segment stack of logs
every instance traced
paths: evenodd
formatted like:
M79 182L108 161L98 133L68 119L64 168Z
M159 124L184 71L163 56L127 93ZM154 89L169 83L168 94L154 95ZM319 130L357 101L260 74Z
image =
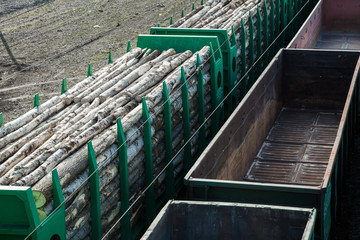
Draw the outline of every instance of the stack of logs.
M182 66L188 81L190 112L190 126L192 133L198 128L197 67L197 54L201 59L204 78L205 114L207 118L211 114L210 73L210 65L208 61L210 54L209 47L205 47L195 54L189 51L177 53L172 49L162 52L157 50L134 48L111 64L95 73L61 95L53 98L15 120L0 128L0 185L32 186L33 190L41 191L48 201L44 209L48 214L52 209L52 188L51 169L57 169L65 198L69 197L89 177L87 141L92 140L98 164L101 168L100 173L100 188L102 227L103 233L107 232L117 219L121 216L120 212L119 173L117 155L117 138L116 119L121 118L127 144L130 195L133 200L145 187L144 144L142 129L142 110L141 99L145 97L151 119L154 168L154 175L160 172L165 165L165 144L162 85L165 80L170 95L173 138L173 152L177 153L183 145L182 101L180 75ZM226 29L230 36L232 27L234 27L238 50L238 80L241 75L240 41L241 19L243 18L245 26L248 32L248 13L250 9L256 24L256 6L261 0L246 1L242 0L210 0L174 23L171 27L184 28L211 28ZM66 204L67 239L88 239L91 235L89 197L89 185L87 184ZM143 202L139 202L131 213L133 225L137 222L143 210ZM182 170L183 151L174 161L174 173L176 177ZM164 173L155 184L156 197L164 193ZM192 155L197 154L198 140L197 135L191 141ZM211 120L204 125L208 136L210 130ZM263 5L259 11L263 12Z

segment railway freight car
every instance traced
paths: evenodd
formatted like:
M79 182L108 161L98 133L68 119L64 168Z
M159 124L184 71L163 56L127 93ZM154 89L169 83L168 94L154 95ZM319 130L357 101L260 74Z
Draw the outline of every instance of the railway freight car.
M353 128L358 110L359 78L359 52L324 51L316 50L291 50L283 49L275 57L253 86L239 105L185 177L190 199L215 200L306 207L316 207L318 211L316 235L322 239L329 239L332 221L336 214L338 173L346 152L345 147L351 141Z
M292 239L311 240L314 236L314 229L316 213L316 209L285 207L249 204L217 202L181 201L169 201L160 212L144 235L140 240L145 240L194 239L202 240L209 239L225 239L229 240L242 239ZM258 228L263 229L258 232Z
M341 49L354 50L360 50L360 1L346 0L342 1L334 0L322 0L317 4L305 22L289 45L290 48L306 48L329 49L333 49L337 50Z

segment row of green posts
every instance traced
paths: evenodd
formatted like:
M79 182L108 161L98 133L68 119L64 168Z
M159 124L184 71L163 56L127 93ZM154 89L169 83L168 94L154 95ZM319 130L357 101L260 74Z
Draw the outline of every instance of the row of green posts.
M138 35L137 47L164 50L174 48L176 52L182 52L188 50L195 52L206 46L210 46L212 116L211 133L208 139L205 135L205 117L203 75L199 56L197 64L200 70L197 74L198 80L199 145L199 155L246 94L261 73L279 49L286 46L309 14L316 2L312 0L297 0L271 1L269 10L264 0L263 5L264 9L262 17L258 5L255 25L250 11L249 16L249 29L245 28L244 21L241 19L241 79L237 79L237 49L235 33L233 28L230 39L226 30L212 29L201 29L151 28L149 35ZM181 73L183 116L184 146L184 171L175 180L174 173L172 144L171 103L165 81L163 85L164 117L166 153L166 165L165 193L157 202L155 198L154 185L154 174L152 154L151 121L145 98L142 100L143 118L144 126L143 130L145 157L145 183L147 187L145 193L145 218L141 225L132 227L130 220L130 210L127 151L127 143L120 119L117 120L117 129L121 208L121 239L137 239L144 232L167 201L176 197L183 185L183 177L198 157L192 158L190 141L191 137L188 88L183 68ZM15 197L24 202L24 214L20 212L12 218L12 226L16 226L20 218L28 227L21 233L15 228L14 232L0 226L0 237L9 232L9 236L16 236L18 232L19 238L12 239L22 239L32 231L31 239L59 239L64 240L66 236L65 219L65 202L62 194L56 168L53 172L54 203L55 211L41 223L40 227L33 231L40 224L37 218L35 204L30 198L31 188L24 188L21 194L12 190L6 191L0 188L0 206L10 209L16 208L11 202ZM88 144L91 207L91 217L92 239L102 239L99 179L99 170L91 140ZM67 92L66 79L63 79L61 93ZM40 106L38 93L34 100L34 107ZM249 57L246 56L246 37L250 39L248 45ZM92 76L92 64L88 69L88 76ZM5 191L7 195L13 194L13 198L3 198ZM3 126L2 114L0 114L0 126ZM109 53L109 63L112 63L112 54ZM130 52L130 41L126 49Z

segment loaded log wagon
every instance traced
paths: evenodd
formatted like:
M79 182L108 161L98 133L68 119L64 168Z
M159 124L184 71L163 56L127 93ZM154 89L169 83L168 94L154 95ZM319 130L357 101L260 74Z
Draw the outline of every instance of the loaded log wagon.
M331 204L336 204L337 194L336 175L332 171L342 172L342 160L346 154L345 148L350 142L357 101L352 100L351 112L341 97L345 94L357 91L352 73L359 70L355 67L358 54L341 52L335 61L335 53L287 50L275 55L277 51L289 43L316 3L312 1L275 0L271 1L210 0L165 28L151 28L150 34L138 36L137 47L132 49L115 61L109 58L109 65L93 73L89 65L88 77L68 90L64 81L61 94L40 105L39 96L35 97L33 109L14 121L4 124L0 114L0 210L4 215L0 219L0 238L9 239L100 239L104 237L128 239L138 239L168 200L174 198L183 186L183 178L202 151L216 134L215 141L226 132L224 128L216 135L223 123L231 116L226 126L235 121L237 125L249 123L249 119L262 111L263 106L254 100L254 96L269 86L261 83L275 84L273 89L261 98L265 104L271 97L293 96L284 94L283 89L292 87L282 77L282 72L291 68L295 76L303 68L314 70L307 62L321 66L325 62L332 71L328 73L320 67L332 84L338 84L334 78L342 78L341 87L332 88L327 98L336 109L330 108L325 100L311 98L311 93L307 92L302 77L296 85L294 104L304 101L305 106L321 107L319 111L287 108L291 101L270 101L257 125L264 131L274 122L275 134L276 114L290 116L300 113L313 116L314 122L300 128L300 134L311 135L317 129L318 138L303 142L302 151L310 156L292 162L284 157L281 164L288 167L271 176L271 184L310 193L305 206L299 203L297 207L317 208L317 234L326 239L328 231L323 222L329 220L330 213L324 210L331 199ZM346 134L337 133L336 137L346 136L341 139L339 160L327 161L321 154L331 149L332 142L321 142L324 129L329 131L324 134L333 134L336 129L345 129ZM195 189L190 180L186 178L191 199L211 199L211 187ZM261 137L253 136L254 143L247 141L242 150L247 158L260 146ZM228 185L220 186L219 193L225 197L213 200L238 201L238 192L227 194ZM287 185L286 170L300 170L305 171L305 176L299 176ZM245 160L247 167L256 171L263 161L259 158L251 165L251 161ZM238 175L239 166L235 164L224 168L222 175L235 171ZM250 112L235 120L233 111L240 108ZM264 201L264 204L275 204L292 205L292 201ZM226 165L226 158L214 165L207 165L212 172L222 164ZM264 195L257 193L245 201L251 203L256 197L261 203ZM322 79L313 78L317 90L324 88ZM284 58L292 60L295 55L299 70L288 62L284 63ZM248 183L260 180L252 172L246 179ZM229 142L230 131L215 151ZM345 114L346 126L335 122ZM281 142L274 141L269 147L279 146L282 154ZM328 182L318 183L322 179L317 173L323 173ZM319 117L326 125L316 125ZM263 73L254 86L257 78L265 68L268 73ZM290 149L282 155L293 154L294 150ZM241 175L247 170L241 166ZM274 55L270 67L266 67ZM255 105L257 111L249 111ZM345 64L340 69L338 62ZM275 73L276 78L268 76ZM318 162L314 163L313 154Z
M356 117L359 109L359 71L360 65L359 52L282 49L275 57L253 86L239 105L198 159L185 178L189 198L193 200L206 200L229 201L302 207L314 207L318 210L316 226L316 235L322 239L329 239L330 230L336 216L336 208L339 196L338 178L341 173L347 152L347 146L352 140Z

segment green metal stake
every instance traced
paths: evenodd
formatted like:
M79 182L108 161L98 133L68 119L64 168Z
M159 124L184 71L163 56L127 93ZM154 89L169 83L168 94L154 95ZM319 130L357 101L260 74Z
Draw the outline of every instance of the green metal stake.
M195 4L193 2L192 7L192 12L195 8Z
M190 138L190 121L189 104L188 85L186 79L185 73L183 67L181 67L181 82L182 88L181 86L182 92L182 96L183 116L183 128L184 134L183 132L184 138L184 142L186 143ZM191 143L189 142L185 145L184 150L184 172L188 172L190 170L192 161L191 152Z
M273 43L274 39L275 41L275 35L274 37L275 31L275 8L274 1L270 1L270 7L271 5L270 12L270 42ZM275 53L274 48L275 48L274 44L272 44L270 49L270 54L269 59L272 59L274 57Z
M117 138L119 150L118 149L119 164L120 186L121 209L121 213L122 215L126 212L130 205L129 202L129 193L128 172L127 149L127 145L120 117L117 120ZM121 221L121 236L125 239L131 239L131 229L130 214L130 210L123 218Z
M62 82L61 94L64 94L67 90L67 81L65 77Z
M281 41L281 45L280 48L282 47L286 47L285 44L287 37L288 30L285 29L285 28L287 24L287 13L288 13L287 9L288 7L287 0L282 0L281 3L281 30L285 30L281 36L280 37Z
M252 15L251 10L249 13L249 63L248 67L250 68L253 64L254 62L254 27ZM254 82L255 81L254 76L254 68L252 68L249 73L249 82L248 89L250 89Z
M160 23L158 23L158 27L161 27Z
M170 20L170 25L174 24L173 23L173 17L171 17Z
M0 126L1 128L4 124L3 119L3 113L0 113Z
M205 115L204 96L204 87L203 74L203 70L198 71L198 86L197 84L198 89L198 93L199 121L199 125L203 124L205 121ZM201 153L205 148L207 144L206 141L206 134L205 125L204 125L200 128L199 133L199 152ZM201 66L201 62L199 54L197 54L197 67Z
M88 77L92 76L92 64L90 63L88 67L88 71L87 76Z
M280 0L276 0L275 3L275 36L278 37L280 32L281 32L280 29ZM275 45L275 47L274 56L280 48L280 43L277 39Z
M110 50L109 54L108 63L109 64L113 63L113 60L112 53Z
M260 12L259 5L257 7L257 44L257 53L256 60L257 58L258 60L262 53L262 20ZM257 78L261 73L263 69L263 62L259 60L259 61L255 69L256 69L256 73L255 77L257 80Z
M182 10L181 17L182 19L184 16L184 10Z
M264 22L263 20L264 26L264 50L267 49L268 45L269 45L269 41L268 36L269 38L268 21L268 11L267 7L266 0L264 0ZM265 58L264 63L264 67L266 67L268 65L269 61L269 52L267 52Z
M142 117L144 122L144 126L143 130L144 134L145 166L145 184L149 187L145 195L146 201L146 226L149 226L155 217L156 215L154 186L152 182L154 178L152 154L152 150L151 127L151 121L146 102L143 96L142 103Z
M59 232L60 238L58 239L66 239L66 233L65 212L65 204L64 204L60 207L59 207L64 201L65 200L62 192L60 181L56 167L52 172L52 186L53 194L54 208L59 208L57 211L58 216L54 217L58 220L53 220L56 221L56 228Z
M166 83L164 80L163 85L163 92L164 108L164 112L165 134L165 144L166 150L165 154L166 164L169 164L166 170L166 198L167 200L172 199L173 199L175 194L174 187L175 180L174 179L174 169L172 161L170 164L169 163L173 157L172 144L172 132L171 111L171 103L170 101Z
M88 143L88 159L89 171L89 175L93 174L90 178L90 191L91 217L91 221L92 239L101 239L102 234L101 231L101 219L100 198L99 175L99 170L97 170L98 166L97 165L96 159L91 140Z
M246 81L247 81L246 77L244 78L246 71L246 32L243 19L241 19L241 31L240 35L241 39L241 75L242 81L240 85L241 85L240 94L240 101L243 99L247 92L247 85Z
M204 3L204 2L205 1L201 0L201 5L205 4Z
M128 41L127 46L127 52L130 52L131 48L131 41Z
M37 93L34 98L34 108L39 106L39 94Z

